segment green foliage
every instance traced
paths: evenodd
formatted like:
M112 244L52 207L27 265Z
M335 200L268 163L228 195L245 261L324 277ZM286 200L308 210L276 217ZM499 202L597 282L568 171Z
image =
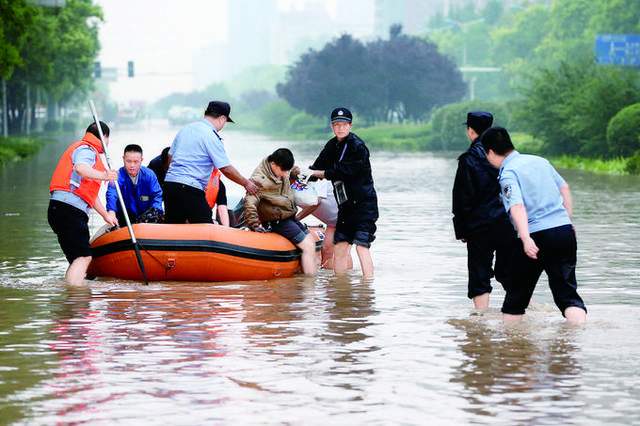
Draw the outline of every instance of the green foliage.
M428 149L428 144L431 128L430 124L383 124L362 128L357 128L353 131L366 141L367 145L372 148L393 151L423 151Z
M317 137L327 133L328 129L328 125L327 120L323 120L317 117L314 117L304 112L298 112L287 121L286 126L287 131L293 134L300 134L309 137Z
M298 111L292 107L285 101L280 100L268 104L261 110L259 115L264 129L271 132L284 130L287 122L291 119L291 117L298 113Z
M42 146L43 142L37 139L22 137L10 137L8 138L0 138L0 163L9 161L13 161L26 158L36 153Z
M533 54L548 32L549 9L541 5L534 5L514 14L512 19L507 20L501 25L490 31L491 47L488 55L492 60L492 64L499 66L504 70L500 74L500 80L492 89L497 92L493 95L497 98L514 97L514 90L523 85L524 78L530 71L532 65L539 65L539 59Z
M543 142L529 134L521 132L511 132L510 135L513 143L515 147L519 152L527 154L539 155L543 154Z
M613 155L629 156L640 149L640 103L636 103L628 106L619 111L609 122L606 133L609 153Z
M635 33L640 32L640 20L638 12L638 0L606 0L608 1L594 2L597 6L597 12L591 17L590 26L601 33Z
M464 124L468 111L486 111L491 112L494 116L494 125L497 126L509 127L511 118L508 109L502 104L478 101L467 101L448 105L437 109L433 112L431 120L432 130L429 137L428 143L429 147L433 149L450 151L451 150L459 151L467 148L469 143L465 130Z
M257 119L243 116L243 127L248 123L254 129L280 138L309 140L326 139L331 137L331 131L329 127L327 117L323 118L315 117L303 112L298 112L284 101L278 100L266 105L256 113ZM397 151L420 151L428 149L428 143L431 126L427 124L392 124L386 123L368 127L356 126L354 131L367 142L368 146L378 149ZM355 116L357 124L359 117Z
M293 106L317 117L323 117L337 105L343 105L352 109L364 122L421 120L432 107L460 99L466 90L459 72L452 62L438 53L436 47L431 42L401 34L399 25L391 28L389 40L377 40L364 44L347 34L327 44L319 51L310 50L289 70L286 82L277 86L277 93Z
M32 22L32 17L35 8L31 6L24 0L0 0L0 78L9 79L12 75L15 67L22 66L24 63L20 53L24 47L26 42L26 35L31 28Z
M594 173L619 175L623 175L627 173L626 168L628 162L625 158L601 159L597 159L566 155L562 155L562 156L549 158L555 167L587 171Z
M630 174L636 175L640 175L640 150L627 160L627 165L626 163L625 171Z
M17 157L15 153L11 148L3 146L0 143L0 164L10 161L12 161L17 159Z
M22 124L27 105L27 92L31 93L29 101L32 106L36 99L36 93L41 93L43 98L51 103L69 104L92 88L92 66L99 49L97 25L102 16L100 7L93 4L92 0L67 0L64 7L40 7L29 1L21 0L10 1L0 0L0 67L3 76L11 76L7 83L8 101L8 108L18 113L10 115L9 128L12 133L17 133L23 130ZM17 27L20 32L20 37L12 43L6 43L8 37Z
M577 154L591 156L603 156L609 154L605 141L607 125L611 117L623 107L640 100L640 92L636 78L632 72L618 68L597 66L590 59L568 63L562 63L559 68L547 68L541 70L531 78L531 85L523 90L524 98L518 105L514 117L523 130L544 141L546 152L553 154Z

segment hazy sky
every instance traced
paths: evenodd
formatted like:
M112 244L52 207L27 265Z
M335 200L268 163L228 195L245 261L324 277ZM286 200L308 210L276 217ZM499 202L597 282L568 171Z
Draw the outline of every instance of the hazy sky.
M217 40L227 41L227 0L95 0L103 8L104 22L100 27L101 51L99 57L103 67L116 67L119 71L119 82L109 84L112 97L121 102L140 99L154 100L172 92L193 90L192 62L194 52ZM299 6L304 0L279 0L279 6L283 9ZM132 79L126 78L126 67L129 60L135 61L136 77ZM325 3L330 15L335 13L336 0L330 0Z
M113 98L122 101L152 97L156 98L174 91L192 90L192 68L193 52L216 39L226 39L226 22L227 4L225 0L187 0L181 1L159 0L96 0L103 9L105 23L100 26L100 39L101 45L100 60L104 67L118 67L120 76L119 81L110 85ZM133 80L126 77L127 60L135 60L136 76Z

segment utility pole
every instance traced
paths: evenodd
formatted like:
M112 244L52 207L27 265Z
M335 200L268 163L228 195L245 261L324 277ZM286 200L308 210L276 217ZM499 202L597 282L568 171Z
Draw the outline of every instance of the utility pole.
M7 107L6 86L6 79L2 78L2 87L3 109L3 135L5 138L8 137L8 114Z
M463 66L458 69L463 73L493 73L500 72L502 68L496 67L490 67L468 66ZM475 86L477 78L476 76L472 76L469 78L470 88L470 100L475 100Z

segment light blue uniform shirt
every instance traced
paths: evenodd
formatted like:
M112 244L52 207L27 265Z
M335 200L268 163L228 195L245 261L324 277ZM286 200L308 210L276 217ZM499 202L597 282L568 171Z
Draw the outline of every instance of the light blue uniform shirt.
M73 193L73 191L79 187L83 178L73 169L70 180L70 190L71 192L58 190L52 192L50 199L66 203L88 214L90 209L88 204L78 196ZM72 161L74 165L81 163L94 167L96 160L96 154L92 149L85 145L77 148L73 151L72 157Z
M226 154L222 140L211 123L203 119L203 120L189 124L180 130L172 143L169 153L172 159L164 182L172 182L181 183L201 190L205 189L214 167L221 168L228 166L230 162Z
M501 197L506 210L509 211L512 206L519 204L524 204L528 218L529 233L531 233L564 225L572 224L564 206L562 197L559 189L567 183L556 171L546 159L532 155L522 155L515 150L505 158L500 170L499 181L501 188Z

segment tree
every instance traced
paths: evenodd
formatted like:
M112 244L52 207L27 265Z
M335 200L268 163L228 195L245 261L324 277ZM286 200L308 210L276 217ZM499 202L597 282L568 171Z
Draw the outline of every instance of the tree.
M276 89L279 96L287 100L292 107L301 109L312 115L319 116L324 116L337 105L345 105L369 115L368 108L375 100L370 79L370 59L365 46L360 42L354 39L349 35L345 35L327 44L319 52L311 49L300 57L293 67L288 70L286 83L278 84Z
M313 115L323 117L338 104L353 108L366 122L398 120L403 121L407 119L418 120L424 117L433 107L458 100L464 95L466 88L461 75L451 60L439 54L434 43L402 34L400 25L390 29L390 40L376 40L365 45L347 34L329 43L321 51L308 50L288 72L286 82L277 86L277 92L293 106Z
M33 7L27 4L26 0L0 0L0 78L7 80L11 77L15 68L23 64L20 52L24 45L27 33L31 26L32 21Z
M459 100L466 94L466 86L462 80L462 76L453 62L444 56L439 54L435 45L431 42L402 34L400 26L391 26L389 41L380 40L369 45L370 52L375 52L373 64L377 74L378 83L384 84L383 98L386 106L385 116L387 120L395 118L401 121L406 119L419 120L435 107Z
M578 154L590 156L605 156L609 154L606 142L606 130L610 119L622 108L640 100L640 89L634 74L628 70L611 67L599 67L589 57L571 62L562 62L559 67L549 67L540 70L531 77L529 86L521 90L524 97L514 114L522 128L543 141L546 151L553 154Z
M589 25L595 32L610 33L631 33L640 32L640 22L639 5L637 0L608 0L601 2L595 2L597 6L597 11L591 18Z
M2 7L2 26L0 32L6 35L5 22L8 18L17 21L16 16L21 16L22 22L29 22L20 27L20 43L15 43L15 50L7 49L2 41L2 49L11 52L0 56L0 61L6 61L17 52L18 58L13 67L8 67L3 63L3 71L11 70L11 78L8 82L8 100L10 115L10 124L13 131L18 131L25 126L25 114L33 93L38 92L46 93L50 105L67 102L87 92L93 86L92 66L99 49L97 24L102 17L100 7L93 4L91 0L67 0L63 8L47 8L27 5L24 0L12 1L0 0ZM49 108L52 112L58 108ZM34 117L34 108L30 112ZM3 3L10 3L9 8ZM10 24L6 28L13 28Z
M56 24L54 30L58 35L50 41L57 40L53 47L55 52L52 80L47 85L47 91L55 101L62 101L71 99L73 95L85 93L92 86L92 66L99 50L98 32L96 20L102 20L102 13L99 6L93 5L92 0L67 0L65 5L56 15Z
M615 156L630 156L640 150L640 102L626 107L619 111L610 121L607 128L607 142L609 146L609 152Z

